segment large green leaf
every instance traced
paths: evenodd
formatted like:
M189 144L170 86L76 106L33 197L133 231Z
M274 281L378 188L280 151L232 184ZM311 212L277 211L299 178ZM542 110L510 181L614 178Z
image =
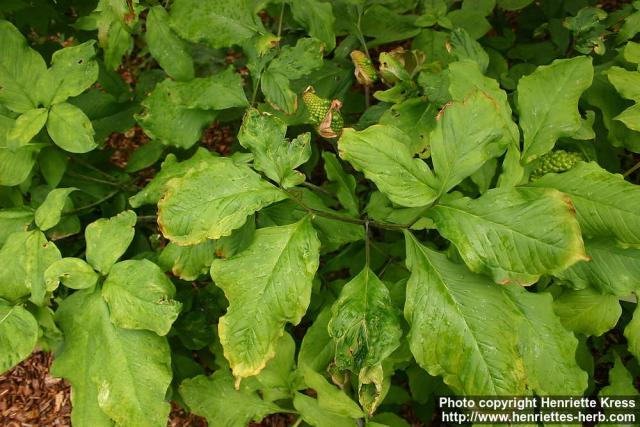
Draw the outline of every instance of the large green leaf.
M137 208L146 204L157 204L164 192L166 185L171 179L184 176L190 170L201 163L205 163L209 160L214 157L212 153L203 148L199 148L189 159L179 162L174 154L168 154L161 165L161 169L145 187L135 195L129 198L129 202L133 208Z
M554 274L559 278L569 281L575 289L583 289L590 286L605 294L620 296L628 296L640 287L640 249L630 248L623 248L607 237L585 241L586 254L591 258L585 262L580 262L561 272Z
M65 150L74 153L85 153L94 149L97 145L94 139L95 132L90 120L81 109L69 103L54 104L50 109L47 124L47 130L49 135L56 145Z
M445 193L458 184L464 179L480 169L487 160L500 156L504 151L509 141L504 136L505 117L500 113L497 101L485 93L477 91L471 94L463 101L451 103L440 111L436 127L430 136L432 157L434 172L436 176L439 194Z
M622 312L620 304L617 297L610 295L603 295L591 288L587 288L579 291L569 290L565 290L554 302L554 310L561 320L564 326L569 330L589 336L599 336L615 327Z
M433 187L433 175L425 162L419 159L415 159L409 149L410 144L409 137L403 132L395 127L380 125L374 125L362 131L356 131L349 128L344 130L338 142L340 157L352 164L355 169L364 173L365 177L375 183L381 191L387 195L391 201L403 206L414 207L425 206L436 200L437 194Z
M283 411L273 403L262 400L256 392L244 389L234 390L233 377L223 370L218 370L209 377L199 376L183 381L180 387L180 394L193 413L205 417L211 426L222 427L245 427L252 421L258 422L267 415Z
M167 191L158 204L158 223L165 237L180 245L191 245L203 242L207 239L215 239L230 235L233 230L239 228L245 223L247 216L272 203L283 199L287 196L278 189L265 181L246 165L238 165L230 158L213 158L205 164L201 164L184 175L167 183Z
M519 331L523 321L517 309L511 304L506 290L493 283L485 277L472 273L462 265L451 262L445 256L422 245L408 231L405 235L407 250L407 265L411 273L407 286L404 314L410 325L409 344L416 361L433 376L441 375L444 381L455 393L467 395L523 395L526 391L526 372L523 358L519 352Z
M51 67L38 83L37 87L39 100L46 106L61 103L72 97L79 95L91 86L97 80L99 72L98 64L95 59L95 41L91 40L76 46L66 47L55 52L52 57Z
M335 182L336 188L336 195L342 206L352 215L357 216L359 211L359 202L355 192L356 188L356 179L351 175L346 173L343 169L334 153L326 151L322 151L322 157L324 161L324 169L328 179L333 182Z
M29 47L26 40L19 30L7 21L0 20L0 40L2 40L2 49L0 53L0 103L12 110L18 112L25 112L38 106L35 97L34 89L39 78L46 72L46 65L39 53Z
M290 0L291 11L295 20L302 24L303 26L311 36L323 42L328 53L335 48L336 40L334 25L335 19L331 3L318 0Z
M48 193L46 198L42 204L38 208L35 213L35 220L37 227L44 231L53 227L60 222L65 204L70 193L76 190L76 188L60 188L54 189Z
M589 57L580 56L570 59L559 59L554 61L549 65L541 66L533 73L520 79L518 86L518 109L520 116L520 125L523 130L524 138L524 146L523 161L529 162L550 151L559 137L569 137L575 134L581 127L581 118L577 107L580 96L591 84L593 77L593 68Z
M555 188L570 196L577 212L577 217L583 234L588 237L615 237L619 242L629 245L640 246L640 210L636 207L640 206L640 187L625 181L621 175L611 173L601 168L597 163L581 163L569 171L561 174L549 174L527 185L530 186Z
M213 261L211 268L211 275L215 283L224 291L229 303L227 313L220 318L218 329L225 356L229 363L237 380L258 374L275 354L275 342L283 334L285 323L299 324L310 301L312 280L318 267L320 243L308 217L288 226L262 228L256 231L252 242L245 250L228 259Z
M441 202L427 213L435 222L440 233L455 245L465 262L473 272L490 274L496 282L501 284L516 283L526 285L536 282L542 274L558 273L578 261L587 259L579 227L572 206L564 194L552 189L514 188L501 188L488 191L478 199L462 198L443 198Z
M320 405L318 400L303 394L296 392L293 399L293 405L305 422L312 426L321 427L325 426L340 427L352 427L356 425L354 419L340 415L328 410Z
M305 384L316 392L319 406L323 409L338 415L353 418L361 418L364 416L363 412L356 402L351 399L346 393L328 382L324 376L308 367L304 365L301 370Z
M101 218L88 225L85 230L86 250L86 259L96 270L103 274L107 274L111 268L124 253L133 239L135 231L134 228L137 218L135 212L129 210L121 213L111 218Z
M97 427L114 425L133 425L141 427L165 426L171 406L164 399L172 378L170 349L166 339L148 331L119 329L111 323L108 306L99 292L87 289L76 292L62 302L56 313L56 319L65 337L64 346L52 365L52 374L66 378L72 385L72 424L79 427Z
M52 242L48 242L44 234L38 230L14 232L7 239L0 252L0 297L12 302L29 295L31 301L38 305L43 304L46 291L44 272L49 266L61 258L60 252Z
M522 355L530 386L538 395L582 395L587 387L588 375L578 365L576 361L576 354L578 342L573 333L566 330L553 310L553 298L548 294L535 294L527 291L517 285L507 287L509 296L520 312L523 319L522 326L519 331L520 339L519 351Z
M261 113L254 108L248 110L244 117L238 136L238 140L243 147L249 149L254 155L254 168L263 172L269 178L285 187L292 187L301 183L305 180L305 175L294 169L306 162L311 155L310 134L306 133L300 135L291 141L285 138L287 127L283 121L267 113Z
M332 305L332 317L328 325L329 333L333 339L336 347L335 354L335 362L338 369L343 370L349 370L357 374L362 370L379 364L399 346L402 333L396 310L392 304L388 290L384 284L369 268L365 268L342 288L339 299Z
M624 330L624 335L627 339L629 352L635 356L636 360L640 361L640 305L636 305L631 321L629 322Z
M109 307L110 317L114 325L126 329L146 329L154 332L161 336L166 335L180 312L182 304L174 299L175 295L175 287L158 266L150 261L146 260L127 260L115 264L111 269L102 289L102 295Z
M178 37L169 26L169 15L163 7L158 5L150 8L147 16L146 25L147 30L145 35L149 50L152 56L157 60L159 64L166 73L177 80L191 80L194 76L194 67L193 62L188 45Z
M16 365L31 354L37 342L39 330L37 322L33 315L21 306L17 305L13 306L0 299L0 373L3 373Z
M193 42L205 42L215 48L227 47L239 44L257 34L261 27L257 22L257 18L253 14L253 2L249 0L217 0L213 2L205 2L197 0L175 0L171 5L171 27L182 37Z

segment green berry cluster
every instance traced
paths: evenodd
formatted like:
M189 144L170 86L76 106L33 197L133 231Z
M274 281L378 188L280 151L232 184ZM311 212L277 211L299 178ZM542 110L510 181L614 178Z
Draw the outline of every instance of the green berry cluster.
M537 179L548 173L558 173L566 171L574 167L577 162L585 160L582 154L575 152L568 152L564 150L555 150L549 153L548 153L541 158L538 167L533 172L531 176L532 179Z
M333 138L340 134L344 125L343 118L339 110L341 103L335 100L333 101L319 97L311 90L306 90L302 96L303 101L309 113L309 119L312 124L316 126L319 134L324 137Z

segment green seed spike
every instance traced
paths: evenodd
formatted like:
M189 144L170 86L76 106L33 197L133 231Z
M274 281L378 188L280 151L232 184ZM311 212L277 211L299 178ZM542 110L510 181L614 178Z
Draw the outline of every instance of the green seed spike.
M316 95L314 89L310 86L305 91L302 96L303 101L309 113L308 117L311 123L316 126L316 129L319 135L325 138L334 138L338 137L344 126L344 122L340 110L342 103L338 100L327 100Z
M538 167L533 172L530 179L534 180L539 178L548 173L558 173L567 171L574 167L577 162L585 160L582 154L575 152L568 152L564 150L555 150L541 157Z
M354 65L355 69L354 74L358 82L363 85L368 86L372 85L378 78L375 68L370 58L364 53L358 50L353 50L350 55Z

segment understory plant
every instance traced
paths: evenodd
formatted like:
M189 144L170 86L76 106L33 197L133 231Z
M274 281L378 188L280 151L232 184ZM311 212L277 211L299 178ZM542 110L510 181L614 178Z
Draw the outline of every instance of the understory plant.
M207 419L210 426L243 426L278 413L297 426L402 426L438 423L437 396L637 395L640 351L640 190L637 171L640 164L640 2L583 0L122 0L74 1L16 0L0 5L0 267L0 372L8 371L37 349L54 352L53 375L71 383L72 423L76 426L166 426L172 403Z

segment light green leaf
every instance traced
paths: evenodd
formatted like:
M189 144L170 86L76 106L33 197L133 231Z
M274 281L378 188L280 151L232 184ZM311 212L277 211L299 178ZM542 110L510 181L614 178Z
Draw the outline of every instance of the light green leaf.
M617 115L614 119L620 121L626 125L629 129L640 132L640 103L636 103L636 104L628 108Z
M95 41L91 40L79 45L64 48L56 51L52 56L51 67L38 83L37 89L40 102L47 106L64 102L69 98L79 95L96 82L99 72L99 68L95 58Z
M289 85L289 81L299 79L316 69L321 67L323 63L323 45L319 40L312 38L300 38L294 46L284 46L277 57L272 60L262 76L261 85L262 90L268 102L289 115L297 112L298 100L296 93L292 91Z
M229 67L223 71L206 77L193 79L187 82L174 82L167 80L171 99L178 105L191 109L218 110L222 110L237 107L246 107L248 103L243 87L242 78L233 67Z
M339 427L352 427L356 425L353 419L333 413L320 406L319 402L311 397L296 392L293 399L293 404L295 408L300 414L303 420L311 426L322 427L326 426Z
M379 364L393 352L400 344L400 338L402 334L398 317L392 304L388 290L384 284L369 268L365 267L362 271L342 288L339 299L332 305L332 317L328 324L329 334L333 339L335 344L335 362L338 369L343 370L349 370L357 374L361 371Z
M623 50L623 55L626 61L636 64L640 64L640 43L632 42L628 42L625 46Z
M276 344L276 350L274 358L270 360L262 371L255 378L259 384L262 392L262 398L271 402L284 399L289 399L292 391L295 387L292 381L295 362L294 360L296 348L295 342L289 333L285 332L278 340Z
M422 155L428 151L429 143L429 135L436 125L436 116L439 108L433 103L427 101L422 98L410 98L398 104L393 105L379 118L379 124L393 126L398 128L405 132L410 138L404 141L410 143L409 149L412 154Z
M17 118L13 126L7 135L7 145L13 149L26 145L37 135L44 126L48 117L48 110L44 108L38 108L36 109L29 110Z
M102 295L109 307L110 317L115 326L127 329L148 329L162 336L166 335L180 312L182 304L174 299L175 295L175 288L173 284L156 264L147 260L127 260L115 264L111 269L102 289Z
M599 397L610 396L614 397L625 396L638 396L638 391L634 385L634 379L631 374L627 369L617 353L614 353L614 366L610 369L608 377L609 377L609 384L600 390ZM630 427L633 424L629 424Z
M38 324L34 316L21 306L17 305L13 306L0 299L0 373L7 371L16 365L30 355L36 345L39 331Z
M275 354L274 344L283 333L286 323L298 324L310 303L312 281L319 263L319 241L309 219L305 218L298 222L287 226L262 228L256 231L252 242L245 250L228 259L213 261L210 273L215 283L224 291L229 303L227 313L219 320L218 331L225 355L237 380L258 374ZM245 316L248 311L253 315Z
M334 359L334 347L332 344L331 338L328 333L328 323L331 317L330 307L325 307L318 315L313 323L307 330L303 338L298 355L298 364L301 369L309 368L317 372L324 372L329 364Z
M79 427L97 427L117 425L134 425L138 427L165 427L171 406L164 399L172 378L170 349L165 337L159 337L154 332L121 329L113 325L109 316L109 309L98 291L86 289L74 293L62 301L56 313L56 319L66 339L61 352L57 354L52 367L52 375L66 378L72 385L72 424Z
M481 74L485 73L489 65L489 56L480 43L473 39L465 29L456 28L451 33L449 41L452 53L459 61L467 63L472 62L476 64Z
M286 195L274 186L261 179L259 175L246 166L237 164L230 158L216 158L211 159L205 164L201 163L181 178L177 178L167 183L165 195L158 204L158 223L164 236L178 245L191 245L203 242L207 239L215 239L230 235L233 230L238 228L244 224L247 216L270 204L284 199Z
M54 143L64 150L74 153L85 153L94 149L97 145L94 140L94 130L90 120L78 107L68 103L54 104L50 109L47 124L47 130Z
M91 287L97 283L99 276L88 263L81 259L77 258L67 257L59 260L50 265L46 270L44 274L47 289L51 291L55 290L61 282L67 287L74 289L83 289Z
M364 413L355 401L346 395L344 391L329 383L325 377L319 373L304 365L301 369L305 384L316 392L318 404L321 408L334 414L351 418L360 418L364 417Z
M16 112L22 113L38 107L33 90L38 80L46 71L46 65L39 53L29 47L26 40L17 28L7 21L0 19L0 40L2 40L2 49L0 53L0 104L4 104L8 108Z
M184 280L190 281L195 280L200 276L208 273L211 263L216 258L216 241L208 240L202 243L190 246L179 246L173 243L169 243L162 251L159 256L158 261L159 265L166 270L170 270L172 274Z
M561 272L554 275L559 278L571 282L574 289L582 289L590 286L602 293L619 296L628 296L640 287L640 249L621 247L609 238L601 238L585 241L586 254L591 258L585 262L580 262Z
M504 118L498 110L497 101L483 92L475 92L461 102L453 102L440 112L438 121L435 129L430 136L433 167L438 183L439 194L445 193L482 167L487 160L500 156L505 150L507 141L503 135Z
M334 27L335 19L331 2L327 2L316 0L290 0L291 11L295 20L303 26L311 36L323 42L327 52L331 52L335 47L336 43L336 39Z
M522 320L503 288L491 282L488 278L472 273L462 265L451 262L443 255L420 244L410 233L406 232L407 266L411 272L407 287L404 314L411 328L408 338L411 350L417 362L433 376L441 375L445 383L457 394L472 395L525 395L526 373L523 359L519 352L519 331Z
M359 211L359 202L355 192L356 186L356 179L351 175L346 173L343 169L335 154L328 151L322 151L322 157L324 161L324 169L328 179L336 184L336 195L342 206L353 216L357 216Z
M306 133L302 134L290 141L285 138L287 127L283 121L267 113L260 113L257 109L250 108L245 115L238 136L238 140L243 147L250 150L254 155L254 168L265 173L267 177L286 188L295 186L305 181L304 173L293 170L307 161L311 155L310 134Z
M427 213L435 222L439 232L454 244L467 265L473 272L490 274L494 281L501 284L515 283L525 285L535 283L542 274L558 273L578 261L587 259L578 223L571 205L564 194L552 189L507 188L490 190L478 199L462 198L445 198Z
M170 15L171 19L170 23L173 29L182 37L193 42L204 42L215 48L221 48L239 44L257 34L261 28L253 14L253 2L249 0L217 0L213 2L204 2L197 0L175 0L171 5ZM215 31L210 30L215 27Z
M49 266L61 258L60 252L52 242L48 242L44 234L37 230L12 233L7 239L0 252L0 297L12 302L31 294L30 299L36 305L43 305L46 292L44 273Z
M27 207L20 207L18 208L4 209L0 210L0 248L4 244L9 236L15 232L22 231L27 231L28 226L34 221L34 213L32 209Z
M362 131L358 131L348 128L344 130L338 142L340 157L350 163L357 170L363 172L366 178L374 182L382 192L386 194L392 202L403 206L414 207L426 206L436 200L437 194L431 185L433 181L433 175L425 162L419 159L415 159L409 149L410 144L409 137L403 132L395 127L380 125L374 125Z
M164 192L166 185L171 179L184 176L189 171L201 163L205 163L209 160L214 157L212 153L203 148L199 148L192 157L179 163L174 154L168 154L161 165L161 169L147 185L139 192L128 199L130 204L134 209L147 204L157 204Z
M640 305L636 305L631 321L629 322L624 330L624 335L627 339L629 352L638 360L640 361Z
M554 310L561 320L564 326L571 331L589 336L599 336L615 327L621 314L622 310L617 297L610 295L603 295L591 288L587 288L579 291L565 290L554 302Z
M561 174L548 174L526 186L554 188L568 195L571 199L575 207L582 232L587 237L614 237L620 242L627 245L640 246L640 210L636 207L640 206L640 187L625 181L621 175L609 173L594 162L589 163L578 163L573 169Z
M395 41L410 39L415 36L420 32L420 28L415 25L416 16L412 15L402 15L379 3L373 3L366 7L360 21L357 17L349 18L353 19L352 26L358 24L366 36L375 38L366 44L370 47Z
M15 186L20 184L28 178L35 164L39 148L35 146L26 146L13 150L2 146L2 142L0 140L0 164L3 166L0 169L0 186Z
M69 194L77 189L72 187L70 188L60 188L54 189L48 193L46 198L42 204L37 209L35 213L35 222L40 230L45 231L55 226L60 222L63 210L67 201Z
M620 95L624 98L637 101L640 101L640 73L636 71L630 71L614 65L605 72L609 81L616 89Z
M572 333L565 329L553 310L553 300L551 295L543 293L537 294L529 292L517 285L507 286L508 295L520 312L523 319L522 327L519 331L521 343L518 350L522 355L526 372L532 389L539 395L582 395L588 384L588 375L576 364L576 353L578 345L578 341Z
M134 227L138 218L134 211L124 211L113 217L109 218L101 218L88 225L85 230L86 250L86 259L96 270L104 275L106 275L119 258L123 255L134 237Z
M267 415L283 411L273 403L262 400L256 392L243 389L238 390L234 389L233 378L226 370L218 370L208 377L202 375L183 381L178 391L193 413L205 417L211 426L228 427L245 427L252 421L258 422Z
M539 67L531 74L520 79L518 86L518 109L520 116L520 125L523 130L524 138L524 152L522 158L527 163L550 151L554 146L558 138L572 136L581 128L581 118L578 108L578 101L583 92L591 85L593 77L593 68L589 57L579 56L571 59L559 59L554 61L549 65Z
M145 37L151 54L167 74L177 80L190 80L194 78L194 67L193 62L188 45L178 37L169 26L169 15L163 7L158 5L150 8L147 16Z
M446 16L451 22L454 27L463 29L467 31L471 37L475 40L479 39L491 29L491 25L481 11L473 10L469 8L459 9L449 12Z

